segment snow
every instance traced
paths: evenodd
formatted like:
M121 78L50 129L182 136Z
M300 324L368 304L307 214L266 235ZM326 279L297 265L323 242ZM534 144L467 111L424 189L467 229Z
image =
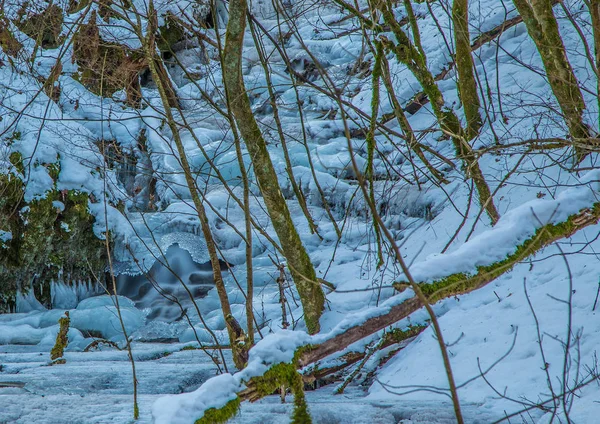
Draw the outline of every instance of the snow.
M6 242L12 240L12 234L10 231L6 231L2 230L1 232L0 230L0 241L5 243Z
M239 382L230 374L222 374L208 380L201 388L193 392L179 395L175 395L159 398L154 404L152 408L152 415L156 424L183 424L194 423L196 419L201 418L206 409L223 407L228 401L236 398L235 394L240 388Z
M296 291L286 280L286 313L292 329L283 330L276 264L284 261L263 233L277 240L252 173L251 160L242 146L246 171L239 168L229 124L209 104L203 94L223 108L222 81L214 48L207 46L208 63L198 47L178 54L178 59L198 77L193 80L176 68L169 69L185 108L182 116L189 125L181 134L222 259L235 266L225 273L225 284L235 318L245 328L245 226L240 173L247 171L251 181L250 210L258 228L253 231L254 312L260 329L247 368L235 374L228 355L228 373L202 352L181 348L228 341L218 297L201 267L208 262L207 249L156 90L151 85L143 86L144 108L135 111L122 105L123 92L102 100L71 77L76 68L68 48L64 55L60 102L50 102L27 63L40 75L48 76L58 51L38 51L34 60L0 67L0 167L26 182L25 202L44 197L50 189L90 192L89 210L95 218L94 233L102 239L108 229L115 241L114 270L119 276L119 307L137 362L142 423L193 423L207 408L224 406L250 379L278 363L290 363L297 347L320 343L368 319L383 314L412 296L411 290L396 294L390 284L406 277L391 260L377 270L373 230L355 180L338 104L308 84L294 85L283 60L269 40L263 38L294 173L322 238L312 233L293 194L269 102L264 73L248 33L242 68L254 110L269 142L269 151L294 221L319 276L333 284L318 336L306 335ZM475 52L475 66L488 101L485 127L474 144L502 219L492 229L485 215L475 221L479 208L450 143L429 130L435 121L429 104L408 117L422 144L453 161L455 170L429 153L427 157L452 182L438 188L410 164L404 140L377 134L374 189L385 219L417 281L427 283L454 273L474 273L478 267L502 260L546 223L558 223L598 202L600 173L593 153L572 173L565 148L539 153L517 145L498 154L483 151L495 145L497 134L504 145L532 138L565 138L566 129L544 76L535 47L521 23ZM556 393L583 380L594 366L600 331L594 301L598 291L600 225L593 226L542 250L484 288L434 305L448 348L467 423L490 423L551 395L548 376ZM132 416L130 367L126 352L105 346L94 352L82 352L98 335L124 345L125 340L113 298L88 281L52 284L52 310L47 310L30 294L17 296L17 314L0 315L0 383L24 381L24 388L0 386L0 422L129 422ZM374 378L351 383L344 395L334 397L332 385L306 393L315 423L453 423L446 377L431 327L380 367L369 361ZM302 14L279 28L270 2L253 2L252 11L276 39L293 25L339 87L343 101L370 114L371 78L349 73L359 59L367 63L373 55L364 51L357 23L330 5L290 4ZM442 2L429 4L439 23L433 20L427 4L414 4L429 65L435 75L446 67L452 55L443 39L452 40L451 25ZM596 77L587 62L578 34L558 7L562 34L586 98L585 119L597 129ZM477 0L470 2L471 39L517 15L511 1ZM251 405L244 403L234 423L288 423L291 407L273 396ZM573 422L592 423L600 413L596 383L578 389L569 415ZM395 92L401 104L408 101L421 89L413 75L389 54ZM58 328L57 321L69 309L71 321L65 366L47 366ZM112 17L101 29L105 40L140 46L126 22ZM100 152L101 140L115 142L133 161L128 169L108 166ZM294 36L285 43L297 72L309 71L311 59ZM453 71L438 83L447 103L463 119ZM579 1L567 1L585 36L591 40L590 20ZM155 1L161 25L167 13L189 8L189 1ZM155 290L140 294L151 272L158 287L175 296L182 309ZM357 164L364 167L367 157L364 138L351 139ZM428 322L423 309L394 325L396 329ZM518 420L546 424L553 419L537 408ZM26 170L20 174L8 163L11 152L21 152ZM33 42L10 24L25 47L24 57L33 57ZM351 131L368 123L356 111L348 110ZM354 344L345 351L364 351L382 332ZM198 295L190 297L180 283L200 279ZM52 180L48 165L60 163L59 181ZM0 250L14 235L0 228ZM328 206L342 233L340 240L324 206ZM383 94L380 113L391 112L391 104ZM65 21L64 34L80 15L75 13ZM156 185L152 207L148 187L153 177ZM18 8L9 5L4 14L13 19ZM311 77L311 84L327 88L321 79ZM137 9L145 10L145 1L134 0ZM397 5L396 16L404 16L403 5ZM565 341L571 340L571 351L565 355ZM545 358L538 344L538 326ZM395 121L385 124L400 132ZM303 101L300 117L296 97ZM143 133L147 146L138 146ZM1 63L12 63L1 53ZM570 339L566 325L572 319Z
M556 393L560 393L563 380L571 387L590 377L589 370L595 366L597 323L597 311L593 309L598 285L598 273L591 271L597 264L590 263L585 254L575 255L581 245L599 233L596 225L579 233L570 240L545 249L531 261L519 265L512 271L482 289L456 300L447 300L435 306L439 309L445 309L440 322L449 351L461 398L465 402L486 402L501 415L503 408L520 409L522 405L499 398L492 388L512 399L537 401L538 397L532 397L530 393L538 393L539 399L547 399L550 394L540 348L536 342L536 318L538 322L550 379ZM390 361L380 373L379 381L371 387L368 399L376 400L391 399L404 391L404 399L439 399L441 395L417 389L424 386L446 388L445 374L432 332L429 328L404 350ZM600 412L597 402L594 406L587 400L593 390L589 387L582 390L582 398L573 401L573 416L589 417ZM567 358L569 369L564 371L565 349L569 317L572 321L571 350ZM572 295L572 311L563 301L568 300L570 290ZM585 247L584 253L595 250L595 243ZM567 254L564 258L560 256L559 246ZM570 282L567 267L574 271ZM479 375L487 370L485 382ZM528 296L533 305L533 312L527 302ZM580 422L594 422L582 418ZM548 422L546 417L538 422ZM527 285L527 297L524 289Z
M54 344L59 327L58 325L41 329L25 324L16 325L12 324L8 325L0 325L0 344L31 345L40 345L52 347ZM82 334L78 331L70 328L68 336L71 341L76 341L83 338Z
M564 190L553 199L538 199L532 200L507 212L492 229L480 234L462 245L452 253L432 255L411 267L410 271L415 281L422 282L430 281L457 273L474 273L477 267L489 265L504 259L509 255L514 253L515 248L534 235L535 231L545 225L560 223L566 221L568 217L593 206L600 200L600 171L595 170L588 173L581 180L581 185Z
M65 309L57 309L47 310L30 295L20 297L21 304L17 309L23 312L22 314L0 315L0 323L8 325L0 344L38 344L44 336L53 332L56 338L55 326ZM79 333L84 332L98 334L103 338L115 341L120 341L124 340L123 332L118 312L115 304L116 298L106 295L102 295L81 300L74 309L70 309L70 328ZM140 329L145 323L146 319L143 311L136 309L132 301L119 295L119 306L121 318L128 334ZM19 331L8 331L10 325L22 326L23 334ZM65 303L67 299L61 299L56 302L58 306ZM60 292L54 296L59 296Z

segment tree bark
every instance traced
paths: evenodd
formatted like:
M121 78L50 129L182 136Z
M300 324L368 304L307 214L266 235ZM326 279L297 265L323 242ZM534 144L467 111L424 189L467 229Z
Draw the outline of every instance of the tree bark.
M578 84L578 81L568 60L565 48L560 35L557 21L552 8L552 3L547 0L512 0L515 5L525 24L529 35L535 44L542 60L550 86L563 114L572 138L578 140L590 138L590 130L583 121L583 112L585 108L584 100Z
M463 161L466 174L473 179L477 190L480 203L487 213L493 225L497 222L500 216L491 197L491 192L460 123L459 119L453 111L445 107L445 102L442 94L438 87L432 74L427 67L426 58L419 52L424 49L415 46L404 32L395 18L390 3L386 2L381 5L382 14L385 21L390 27L396 38L397 44L381 37L387 48L394 52L398 60L410 70L422 86L424 91L431 102L432 108L442 131L452 139L457 154Z
M471 48L469 31L468 26L468 0L454 0L452 10L452 15L455 44L455 59L458 75L458 87L460 97L467 122L467 127L466 131L468 140L474 138L478 133L482 125L482 119L479 111L480 107L480 103L475 75L473 59L471 53Z
M157 29L155 11L151 0L149 8L150 23L147 36L143 41L143 48L152 76L155 81L165 111L165 115L175 143L186 182L193 203L199 218L209 254L214 280L225 321L232 350L234 363L238 369L244 368L247 358L247 351L250 347L240 344L239 326L233 317L222 274L219 259L205 209L199 195L194 177L191 170L180 134L172 112L170 97L168 89L168 74L161 61L156 59L155 33Z
M252 112L250 103L243 80L241 65L243 41L246 23L247 4L245 0L232 0L229 4L229 20L227 26L223 60L223 79L230 97L229 101L235 120L249 152L254 166L254 170L264 201L285 255L304 310L304 319L309 333L314 334L320 330L319 319L323 311L325 298L322 290L317 280L314 268L296 230L286 203L279 186L276 173L269 155L266 142Z
M594 48L596 71L600 75L600 8L600 0L589 0L585 2L589 8L592 26L594 43ZM600 110L600 76L596 74L597 80L597 87L598 105Z

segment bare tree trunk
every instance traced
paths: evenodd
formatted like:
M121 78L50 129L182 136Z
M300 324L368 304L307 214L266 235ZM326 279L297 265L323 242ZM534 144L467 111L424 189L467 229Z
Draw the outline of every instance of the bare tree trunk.
M560 35L557 21L552 9L552 3L547 0L512 0L525 23L529 35L534 42L544 65L549 83L566 121L571 137L576 140L586 139L590 137L589 129L583 121L583 112L585 108L584 100L575 75L567 57L565 48Z
M156 60L155 34L156 30L156 13L151 0L149 7L150 23L147 36L143 41L143 49L149 64L150 70L158 89L165 112L167 123L171 131L178 152L186 183L199 218L209 254L215 284L221 305L232 350L234 363L240 369L244 367L247 360L247 351L249 347L244 343L240 343L241 339L247 339L240 334L239 325L233 316L223 279L218 256L216 248L204 206L199 196L195 180L190 167L179 131L172 113L168 84L164 79L169 77L160 60Z
M241 63L244 33L246 25L247 4L245 0L232 0L229 4L229 19L227 27L223 59L223 79L230 97L229 102L239 130L250 154L259 186L269 214L285 255L304 309L304 317L308 331L312 334L319 332L319 320L324 307L324 294L317 280L315 270L295 228L288 208L279 186L276 173L270 158L265 140L252 113L249 99L247 95L241 70Z
M482 119L479 111L480 107L480 103L474 71L474 65L471 53L471 46L468 25L468 0L454 0L452 10L452 17L454 30L455 48L455 59L458 75L458 86L460 97L467 122L467 126L466 133L469 140L475 137L482 125Z
M600 0L587 0L586 3L588 7L590 12L593 34L595 59L596 71L600 73L599 68L600 70ZM598 106L600 111L600 75L597 75L597 86Z

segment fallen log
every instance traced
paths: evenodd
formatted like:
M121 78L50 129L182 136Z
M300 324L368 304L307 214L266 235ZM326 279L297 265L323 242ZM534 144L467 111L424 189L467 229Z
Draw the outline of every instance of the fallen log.
M563 238L567 238L584 228L597 223L600 219L600 201L570 216L564 221L554 224L550 223L539 227L532 236L516 247L514 252L501 261L488 265L478 267L474 274L459 273L453 274L429 284L425 283L420 285L431 303L451 297L468 293L483 287L509 271L518 263L542 249ZM211 408L206 411L204 417L211 416L218 412L235 414L240 402L246 400L255 401L272 393L278 386L273 382L273 390L269 391L272 386L266 383L272 374L277 374L279 367L299 369L323 359L332 354L339 351L364 338L388 327L418 311L423 305L416 297L412 297L391 307L387 313L373 317L321 343L314 345L305 344L296 349L293 361L288 364L273 364L262 376L252 377L245 384L247 388L237 393L237 398L228 402L223 408ZM406 290L406 283L396 283L398 290ZM204 422L201 417L197 422Z
M491 265L479 267L477 273L470 275L463 273L454 274L430 284L420 284L422 290L432 304L443 299L468 293L483 287L510 270L520 261L560 239L570 237L578 231L590 225L597 223L600 217L600 203L596 203L592 208L583 210L577 214L571 216L564 222L557 224L548 224L538 229L534 235L516 248L515 252L504 260ZM351 328L345 332L309 349L301 354L298 360L298 365L302 367L321 359L367 336L383 329L407 317L418 310L423 306L415 296L398 305L393 306L387 314L371 318L359 326ZM395 287L401 291L406 288L405 283L395 283Z
M364 359L367 353L363 351L350 351L343 354L333 365L323 367L319 362L312 365L302 376L305 383L311 384L328 376L336 373ZM416 325L410 327L406 330L401 330L396 328L384 334L381 341L377 347L377 350L381 350L396 344L400 344L400 348L402 348L428 327L424 325Z

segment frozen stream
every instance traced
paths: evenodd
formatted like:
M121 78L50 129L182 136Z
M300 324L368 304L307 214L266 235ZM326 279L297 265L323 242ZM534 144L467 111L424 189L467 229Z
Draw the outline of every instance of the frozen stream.
M159 258L146 274L134 275L122 274L117 277L117 285L119 294L125 296L134 301L137 308L150 310L147 319L169 322L175 321L182 318L183 311L191 307L190 294L195 299L202 299L213 288L214 284L210 262L200 263L195 262L189 252L175 244L168 248L163 258ZM175 301L181 304L182 308L178 307ZM226 264L222 263L224 269Z
M132 423L132 399L131 368L125 352L108 348L92 352L70 352L65 355L67 363L63 365L48 366L49 353L36 346L2 345L0 349L0 423ZM134 347L139 385L140 423L152 423L150 411L152 404L160 395L192 391L208 378L215 375L216 369L208 356L199 350L181 350L186 344L160 344L136 343ZM450 404L408 401L399 398L397 402L370 402L362 399L367 393L358 387L350 387L346 394L334 397L331 393L334 385L307 393L311 413L315 423L453 423L452 410ZM292 407L292 398L288 396L286 404L281 404L278 396L272 396L255 404L244 403L239 414L232 423L288 423ZM463 405L468 423L489 423L491 417L475 405ZM24 387L4 387L12 385Z

